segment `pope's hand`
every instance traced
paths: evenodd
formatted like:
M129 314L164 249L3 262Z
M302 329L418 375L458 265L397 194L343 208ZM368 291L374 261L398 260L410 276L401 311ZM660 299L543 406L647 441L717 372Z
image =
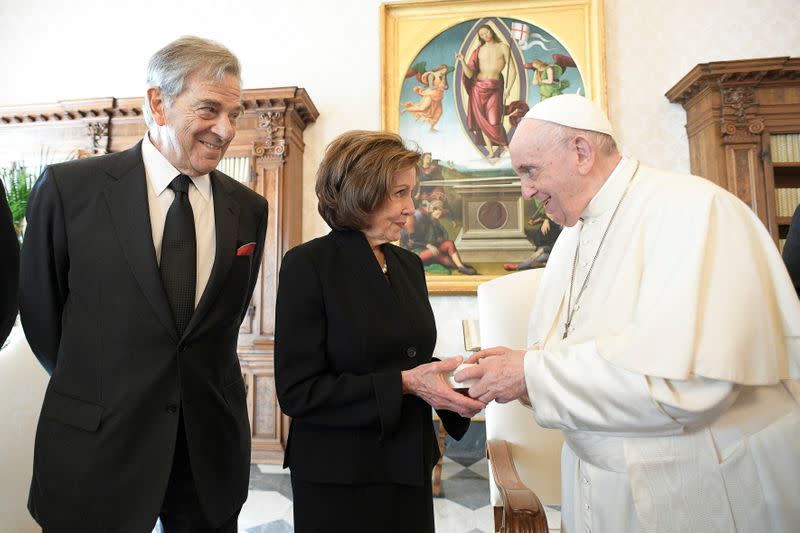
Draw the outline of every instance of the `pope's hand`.
M465 381L469 379L478 379L480 380L469 389L469 396L485 403L495 400L499 403L506 403L516 399L523 398L527 395L527 390L524 372L524 359L526 352L522 350L512 350L506 347L494 347L477 352L466 361L470 363L478 363L477 365L461 370L454 376L457 381Z
M401 372L403 392L416 395L434 408L449 410L457 413L464 417L470 418L478 413L485 407L485 403L454 391L445 380L445 375L455 369L462 361L462 357L454 357L441 361L435 361Z

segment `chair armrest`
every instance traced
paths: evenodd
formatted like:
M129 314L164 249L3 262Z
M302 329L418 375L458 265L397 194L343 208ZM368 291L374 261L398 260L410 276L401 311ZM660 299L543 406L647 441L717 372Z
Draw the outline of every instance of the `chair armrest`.
M487 455L492 467L493 478L503 501L502 518L499 529L500 533L549 533L548 525L544 508L535 493L522 483L515 467L508 442L504 440L492 439L486 442Z

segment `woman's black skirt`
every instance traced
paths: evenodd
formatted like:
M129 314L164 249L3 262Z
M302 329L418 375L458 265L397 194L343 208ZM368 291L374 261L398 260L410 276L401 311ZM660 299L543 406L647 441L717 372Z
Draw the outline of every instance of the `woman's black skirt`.
M432 490L430 476L426 476L427 480L421 487L396 484L380 484L346 485L309 482L291 476L293 495L294 533L434 533L434 524Z

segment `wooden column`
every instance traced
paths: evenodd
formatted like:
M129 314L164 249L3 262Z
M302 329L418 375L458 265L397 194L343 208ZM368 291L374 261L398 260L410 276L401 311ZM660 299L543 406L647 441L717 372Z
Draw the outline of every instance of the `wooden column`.
M274 379L274 330L277 278L282 257L287 250L301 242L303 131L308 123L313 122L318 114L304 89L288 88L261 91L248 91L246 105L249 114L251 107L255 121L252 141L253 181L250 186L268 200L270 208L265 250L260 276L250 313L242 327L249 332L241 334L239 353L248 393L248 403L253 440L252 445L252 462L282 463L288 433L289 419L281 413L276 397Z

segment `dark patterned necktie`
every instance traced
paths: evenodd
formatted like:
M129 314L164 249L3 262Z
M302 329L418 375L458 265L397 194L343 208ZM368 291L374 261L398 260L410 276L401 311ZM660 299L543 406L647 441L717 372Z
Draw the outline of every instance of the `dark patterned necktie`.
M196 239L193 213L188 194L190 179L187 175L180 174L169 185L176 195L167 213L161 247L160 268L162 281L173 315L179 335L183 333L194 311L196 280Z

